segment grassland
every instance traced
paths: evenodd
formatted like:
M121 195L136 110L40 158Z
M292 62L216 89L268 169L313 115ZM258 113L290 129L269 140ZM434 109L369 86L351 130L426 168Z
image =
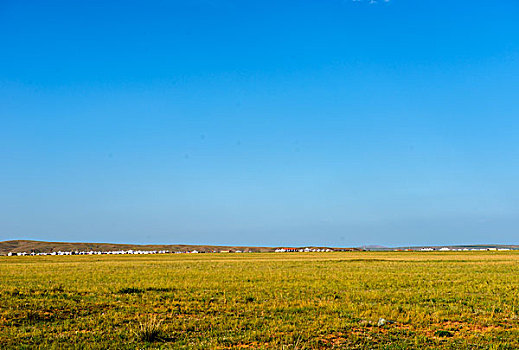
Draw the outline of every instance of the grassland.
M0 348L167 348L210 349L245 348L286 349L364 348L368 349L437 348L451 349L470 348L519 349L519 254L514 252L429 253L407 252L345 252L341 253L289 253L213 254L134 256L82 256L0 257ZM381 317L387 321L383 326L376 326Z

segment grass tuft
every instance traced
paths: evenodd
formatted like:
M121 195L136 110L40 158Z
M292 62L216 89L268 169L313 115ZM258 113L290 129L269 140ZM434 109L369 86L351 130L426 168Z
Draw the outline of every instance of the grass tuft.
M145 320L140 322L139 327L135 332L138 339L145 342L156 342L164 340L164 332L162 326L163 320L156 317L156 315L152 315Z

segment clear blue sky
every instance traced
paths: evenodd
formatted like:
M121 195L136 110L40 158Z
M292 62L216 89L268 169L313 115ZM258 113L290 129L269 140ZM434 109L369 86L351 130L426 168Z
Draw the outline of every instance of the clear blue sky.
M519 243L519 3L515 0L489 1L390 0L371 3L367 0L263 1L221 0L157 1L40 1L2 0L0 8L0 240L17 239L151 243L209 243L216 244L353 246L367 244L398 245L477 243Z

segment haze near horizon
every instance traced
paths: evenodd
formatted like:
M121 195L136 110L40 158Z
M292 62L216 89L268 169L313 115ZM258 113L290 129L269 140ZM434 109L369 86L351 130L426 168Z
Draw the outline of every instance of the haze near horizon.
M495 243L516 245L519 220L519 142L519 2L510 0L495 2L465 1L272 1L197 0L191 1L111 1L71 2L3 1L0 5L0 135L0 241L13 239L156 244L202 244L270 246L291 245L354 246L378 244L388 246Z

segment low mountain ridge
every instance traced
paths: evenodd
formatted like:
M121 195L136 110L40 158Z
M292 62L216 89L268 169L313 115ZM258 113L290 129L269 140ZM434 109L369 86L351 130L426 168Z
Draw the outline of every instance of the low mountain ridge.
M10 252L14 253L23 252L48 253L60 251L100 251L137 250L145 250L149 251L156 250L167 250L172 252L181 251L191 251L196 250L200 252L225 251L225 250L234 251L239 250L247 252L249 251L258 252L267 252L274 251L275 248L265 247L231 246L199 245L150 245L128 244L104 243L70 242L51 242L28 240L12 240L0 242L0 255L4 255Z

